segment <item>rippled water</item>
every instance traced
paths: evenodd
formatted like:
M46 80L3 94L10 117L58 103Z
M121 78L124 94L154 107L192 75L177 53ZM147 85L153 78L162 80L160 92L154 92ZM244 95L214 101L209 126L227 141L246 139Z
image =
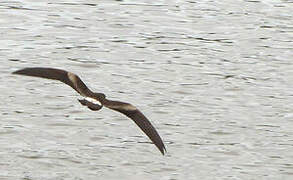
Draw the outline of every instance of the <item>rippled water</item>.
M0 179L52 180L75 179L91 180L96 179L160 179L164 180L191 179L291 179L293 175L293 23L293 5L291 0L272 0L174 1L133 1L93 0L36 2L32 0L0 2L0 76L1 99L0 106ZM76 73L95 91L105 93L109 98L129 102L139 107L155 126L166 143L168 153L164 157L158 151L132 122L120 114L105 108L98 112L90 111L77 102L78 94L65 85L55 81L11 75L12 71L22 68L37 66L62 68Z

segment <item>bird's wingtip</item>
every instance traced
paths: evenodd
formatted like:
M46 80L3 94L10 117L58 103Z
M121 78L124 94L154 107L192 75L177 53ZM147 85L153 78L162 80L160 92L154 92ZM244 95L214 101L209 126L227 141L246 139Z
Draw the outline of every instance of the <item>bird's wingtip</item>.
M22 74L23 71L27 69L25 68L23 69L22 69L12 72L12 74Z
M38 68L24 68L22 69L17 70L11 73L14 74L26 75L31 73L31 71L35 71L33 70Z
M11 73L13 74L18 74L18 71L14 71L14 72Z
M164 146L160 149L159 149L161 153L163 156L166 155L167 151L165 146Z

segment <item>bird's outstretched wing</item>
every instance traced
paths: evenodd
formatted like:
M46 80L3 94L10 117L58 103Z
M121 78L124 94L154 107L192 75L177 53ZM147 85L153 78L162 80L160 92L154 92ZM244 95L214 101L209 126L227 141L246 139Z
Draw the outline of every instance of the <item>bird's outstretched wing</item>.
M103 103L103 105L111 109L119 112L122 113L134 121L139 127L151 140L153 142L163 155L165 154L166 150L165 146L161 138L156 130L147 118L134 106L128 103L121 102L117 101L105 100Z
M58 80L70 86L83 96L90 96L92 93L89 88L85 85L79 77L73 73L65 71L60 69L50 68L44 68L37 67L33 68L26 68L13 72L13 74L18 74L22 75L39 77L44 78L56 80Z

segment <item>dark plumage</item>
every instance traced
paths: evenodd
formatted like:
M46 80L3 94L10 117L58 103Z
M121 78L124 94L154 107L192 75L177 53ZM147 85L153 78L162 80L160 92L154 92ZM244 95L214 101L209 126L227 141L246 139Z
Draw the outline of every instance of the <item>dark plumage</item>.
M90 90L82 81L78 76L70 72L65 71L60 69L48 68L26 68L13 72L13 74L17 74L31 76L40 77L49 79L58 80L70 86L86 99L79 99L79 102L83 105L94 111L98 111L104 106L111 109L119 112L125 115L134 121L146 135L147 135L160 151L163 155L166 151L164 144L158 133L147 118L134 106L128 103L121 102L117 101L108 100L103 93L95 93ZM96 103L99 102L100 104Z

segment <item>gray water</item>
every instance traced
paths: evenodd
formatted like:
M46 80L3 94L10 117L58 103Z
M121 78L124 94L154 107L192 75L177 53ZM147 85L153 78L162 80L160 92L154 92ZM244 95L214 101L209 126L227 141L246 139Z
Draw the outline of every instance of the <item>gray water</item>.
M106 0L46 1L22 0L24 1L0 1L0 88L1 92L0 111L0 179L51 180L84 180L111 179L146 180L150 179L173 180L191 179L218 180L248 180L273 179L288 180L293 179L293 0L233 0L211 1L207 0L189 1L170 0L166 1L127 0L121 1ZM69 87L56 81L14 75L10 73L23 67L52 67L65 69L79 75L93 91L105 93L108 98L132 103L140 109L152 122L164 140L168 151L167 156L162 156L156 148L131 120L121 114L105 108L97 112L90 111L77 102L78 94Z

